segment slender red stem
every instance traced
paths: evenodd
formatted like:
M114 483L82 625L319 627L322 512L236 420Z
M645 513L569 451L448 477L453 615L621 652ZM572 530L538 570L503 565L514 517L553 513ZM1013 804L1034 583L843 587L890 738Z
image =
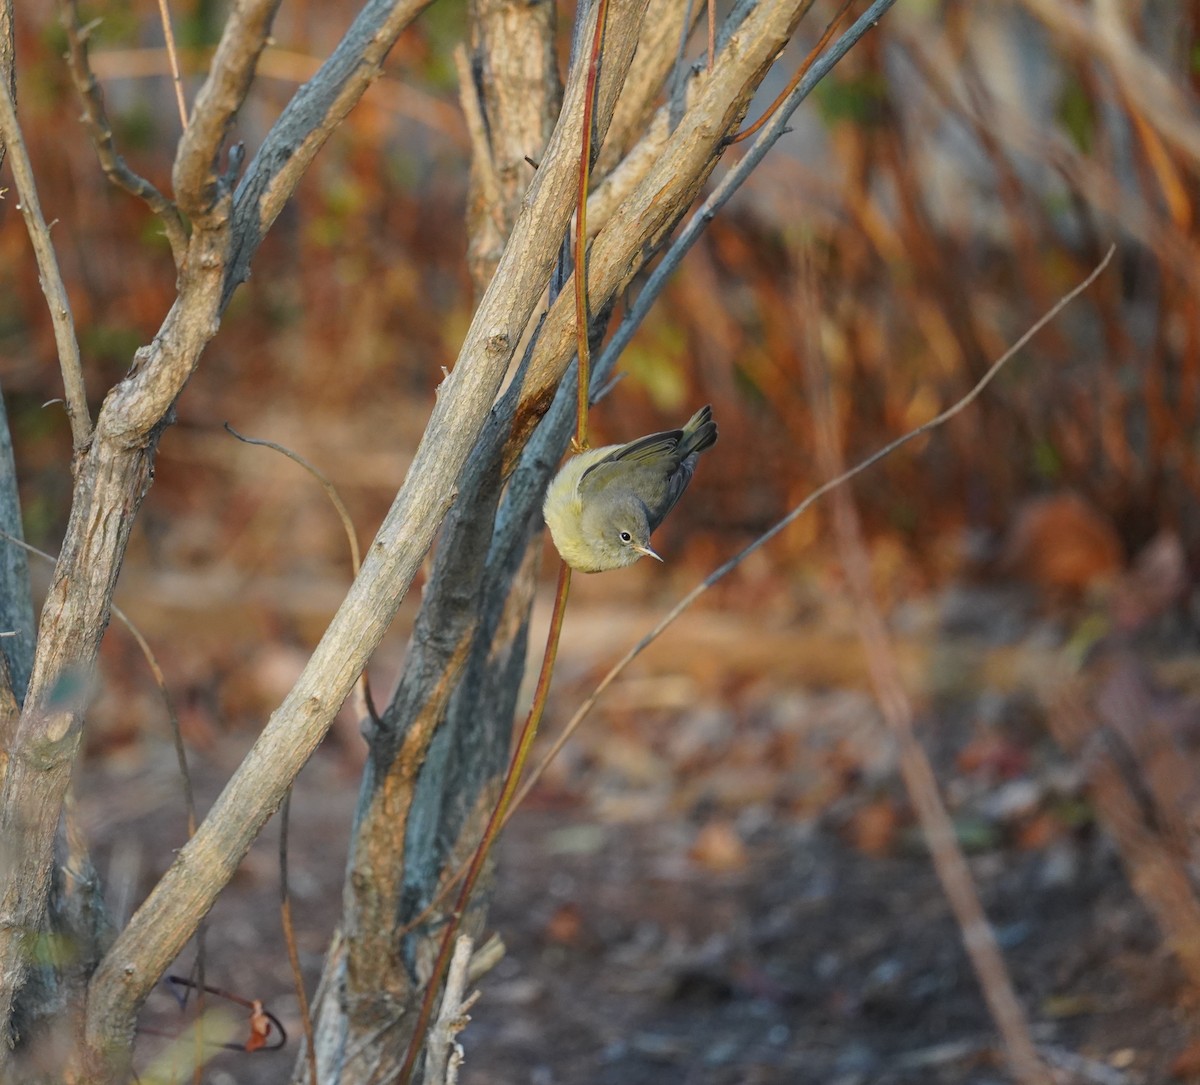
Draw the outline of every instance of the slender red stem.
M748 138L756 132L765 124L792 92L812 66L831 40L849 12L853 0L844 0L843 4L818 41L809 52L789 83L781 92L758 120L732 137L728 142L732 144L740 142Z

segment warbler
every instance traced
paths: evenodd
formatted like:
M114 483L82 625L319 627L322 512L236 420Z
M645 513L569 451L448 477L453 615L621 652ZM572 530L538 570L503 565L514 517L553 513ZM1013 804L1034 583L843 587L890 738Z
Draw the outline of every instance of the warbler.
M697 456L717 441L717 428L709 405L696 412L683 428L651 434L629 443L589 449L568 459L550 484L543 506L544 517L558 552L572 569L592 573L629 566L645 556L663 560L650 546L650 536L674 506L693 477Z

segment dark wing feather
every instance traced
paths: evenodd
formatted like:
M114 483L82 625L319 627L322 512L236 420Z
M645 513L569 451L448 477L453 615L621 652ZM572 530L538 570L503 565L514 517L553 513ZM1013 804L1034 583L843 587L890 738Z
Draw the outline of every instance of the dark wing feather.
M683 436L683 430L672 430L648 435L618 447L612 452L588 468L580 478L580 483L594 472L604 473L604 468L619 462L642 463L652 461L663 454L675 451L678 447Z
M668 494L664 503L658 510L654 510L649 517L650 521L649 527L652 532L659 526L680 498L692 479L699 453L693 453L680 463L670 476L668 480Z

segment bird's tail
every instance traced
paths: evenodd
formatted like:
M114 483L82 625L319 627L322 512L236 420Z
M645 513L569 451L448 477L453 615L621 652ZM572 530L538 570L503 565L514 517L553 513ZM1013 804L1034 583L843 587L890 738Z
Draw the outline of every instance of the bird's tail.
M711 405L706 405L696 412L683 428L679 448L680 458L684 459L691 454L702 452L715 444L718 434L717 426L712 417Z

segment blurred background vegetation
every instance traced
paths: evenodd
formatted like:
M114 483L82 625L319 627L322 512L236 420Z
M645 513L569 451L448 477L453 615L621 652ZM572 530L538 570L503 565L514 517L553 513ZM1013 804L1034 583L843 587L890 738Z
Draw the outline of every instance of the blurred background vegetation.
M676 422L700 402L714 402L723 442L663 535L672 562L656 585L687 583L761 532L817 483L803 363L813 349L828 368L849 458L858 458L952 403L1022 330L1116 241L1117 269L1032 344L967 416L881 464L858 483L881 589L893 602L979 568L1023 569L1045 588L1074 594L1113 575L1160 530L1177 533L1193 566L1200 554L1196 444L1200 397L1200 314L1197 309L1198 75L1200 4L1159 2L1121 7L1123 42L1169 77L1173 96L1149 108L1143 72L1121 52L1071 30L1073 5L901 3L837 69L731 209L714 223L623 360L625 378L595 413L596 439L622 439ZM441 0L398 45L383 77L328 145L260 253L162 442L156 482L136 529L119 596L148 622L187 621L187 642L167 650L177 673L207 687L213 664L229 678L264 638L302 646L318 635L346 580L345 541L321 494L287 462L235 443L221 425L284 442L320 464L341 488L364 537L381 518L422 428L441 368L452 360L471 312L463 222L468 154L449 54L466 14L462 0ZM170 254L148 211L102 178L61 58L65 40L51 9L19 4L20 108L78 325L92 397L118 380L173 298ZM69 441L60 394L52 334L23 226L10 198L0 204L0 377L12 423L29 541L53 551L67 513ZM121 149L137 170L166 190L178 125L156 6L144 1L105 4L91 47ZM352 13L302 0L283 6L259 82L234 134L253 148L294 87L316 68ZM721 606L768 607L781 622L802 612L827 532L819 509L736 574L719 597ZM184 0L172 6L190 94L223 22L221 4ZM1075 494L1047 523L1021 519L1036 494ZM767 101L808 46L801 39L763 91ZM800 37L812 39L833 8L821 4ZM645 590L643 571L607 588ZM1042 560L1076 538L1064 561ZM226 718L240 707L224 685Z

